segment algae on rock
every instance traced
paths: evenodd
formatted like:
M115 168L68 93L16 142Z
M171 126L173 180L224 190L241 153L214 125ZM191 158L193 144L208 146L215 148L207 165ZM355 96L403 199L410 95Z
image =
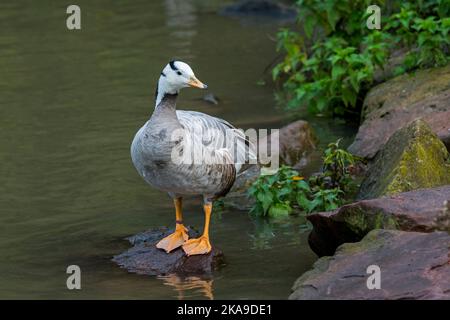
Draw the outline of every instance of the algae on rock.
M414 190L421 188L429 188L446 184L450 184L450 164L448 161L449 155L447 149L426 123L422 120L416 120L407 126L400 129L391 137L369 167L366 177L362 183L358 197L362 199L376 198L385 195L392 195L400 192L404 192Z

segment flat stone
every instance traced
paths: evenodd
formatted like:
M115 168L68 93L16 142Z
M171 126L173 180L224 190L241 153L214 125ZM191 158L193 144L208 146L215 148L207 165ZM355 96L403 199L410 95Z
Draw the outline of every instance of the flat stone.
M450 215L445 215L450 198L450 185L427 189L423 189L402 193L392 196L360 201L343 206L336 210L328 212L322 212L311 214L306 218L314 225L309 237L309 245L318 256L332 255L338 246L344 243L360 241L367 233L374 229L396 229L406 231L431 232L435 230L447 230L450 219Z
M313 269L305 273L295 282L289 299L301 300L318 299L344 299L348 300L371 299L387 299L391 300L406 299L450 299L450 261L449 257L450 237L446 232L423 233L388 230L372 230L361 242L341 245L337 250L335 255L321 258L314 264ZM368 275L366 268L371 265L378 265L381 272L381 289L368 289L367 284Z
M122 253L113 257L112 261L116 263L122 268L126 269L128 272L146 275L166 275L170 274L185 275L198 275L209 274L219 267L223 264L223 254L221 250L213 247L211 253L204 255L196 255L188 257L184 252L181 247L176 249L169 253L155 247L158 241L172 233L173 229L162 227L149 230L126 239L134 246ZM190 238L197 237L199 233L189 230L189 234Z

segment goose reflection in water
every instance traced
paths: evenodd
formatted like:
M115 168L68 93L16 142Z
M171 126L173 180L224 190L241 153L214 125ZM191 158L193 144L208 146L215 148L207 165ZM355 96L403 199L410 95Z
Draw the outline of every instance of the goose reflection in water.
M163 276L158 276L158 279L163 280L164 285L170 286L178 293L177 299L182 300L193 296L192 292L199 293L206 298L212 300L214 299L213 292L213 279L208 277L191 276L187 277L183 277L173 274L169 275Z

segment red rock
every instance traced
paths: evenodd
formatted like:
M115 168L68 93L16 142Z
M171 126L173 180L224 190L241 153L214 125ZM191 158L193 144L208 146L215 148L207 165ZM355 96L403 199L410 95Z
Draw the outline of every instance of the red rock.
M353 154L370 159L374 157L395 131L420 118L427 122L433 131L444 143L450 152L450 64L446 67L419 71L414 74L408 74L400 76L372 88L367 95L364 102L362 114L362 123L352 145L348 148Z
M434 230L445 228L445 221L437 222L445 208L445 202L450 199L450 185L428 189L423 189L402 193L392 196L360 201L345 206L333 211L310 214L307 218L314 226L309 236L309 243L314 252L320 256L327 255L332 255L338 246L346 242L354 242L359 241L369 232L374 229L396 229L406 231L430 232Z
M306 299L387 299L391 300L404 299L450 299L450 261L449 257L450 237L446 232L423 233L388 230L372 230L361 242L344 244L338 248L334 256L320 258L314 265L313 269L302 275L295 283L293 287L293 292L289 298L301 300ZM370 289L366 286L369 275L366 268L371 265L377 265L380 269L380 289Z

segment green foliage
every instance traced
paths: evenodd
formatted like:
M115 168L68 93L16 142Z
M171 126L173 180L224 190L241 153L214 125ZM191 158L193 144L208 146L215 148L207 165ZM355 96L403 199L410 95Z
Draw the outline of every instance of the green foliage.
M396 71L396 75L417 67L422 68L445 65L449 58L445 53L450 43L448 32L450 28L450 18L441 18L434 16L430 16L425 18L421 18L416 10L411 5L405 5L400 12L389 17L385 30L391 32L395 43L400 43L412 49L407 55L404 62L404 66L399 67Z
M256 201L256 205L253 207L252 212L263 215L273 216L288 215L292 210L292 205L295 200L294 196L297 189L297 184L293 177L297 177L299 173L287 166L283 166L273 175L261 175L249 189L249 195L253 196Z
M366 26L367 15L366 10L369 5L376 4L383 8L384 1L362 0L349 1L329 0L298 0L297 4L299 11L299 21L302 25L305 38L300 33L282 28L279 33L277 50L285 53L283 61L273 68L273 79L284 81L283 87L289 101L287 107L292 109L307 106L309 111L316 114L341 114L354 111L361 103L364 93L374 81L374 74L376 67L383 68L394 46L403 46L410 49L402 66L395 71L401 73L412 69L446 64L450 57L446 55L449 45L448 31L450 27L448 15L448 6L443 5L445 1L422 1L402 4L398 11L384 18L382 30L369 30Z
M251 212L257 215L273 217L280 216L285 216L292 212L293 208L297 207L309 213L317 211L327 211L335 209L342 205L345 200L345 196L351 193L354 186L353 181L349 173L349 168L355 164L359 160L344 150L339 148L339 141L329 144L328 148L324 151L323 159L324 163L322 173L311 176L307 181L296 171L287 166L282 166L274 175L262 175L253 183L248 192L250 196L254 197L256 201L254 206Z
M339 148L339 144L341 140L340 139L335 142L329 144L327 149L324 152L323 164L323 168L324 176L330 177L330 182L332 186L341 188L347 192L352 192L351 188L354 188L349 172L349 168L353 167L357 161L362 161L362 159L358 157L354 156L345 150Z

